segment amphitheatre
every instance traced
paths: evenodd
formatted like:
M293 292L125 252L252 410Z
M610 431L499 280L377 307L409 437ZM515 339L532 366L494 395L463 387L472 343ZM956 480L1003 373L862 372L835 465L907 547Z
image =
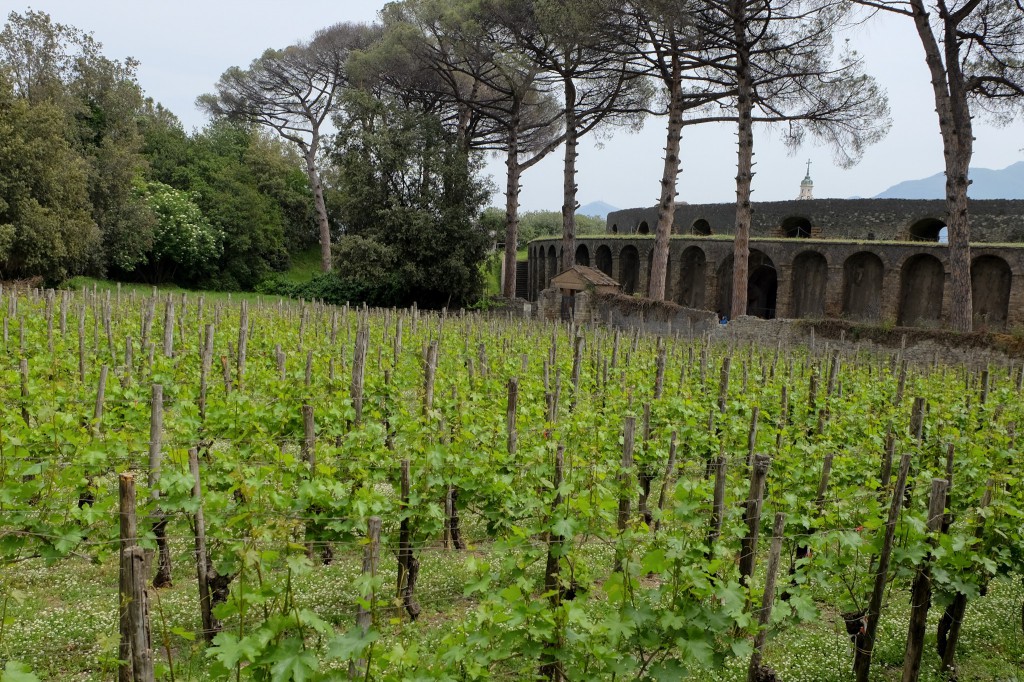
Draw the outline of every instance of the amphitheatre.
M753 204L747 305L750 315L766 318L840 318L855 321L904 326L941 327L948 321L951 295L948 249L944 243L946 202L939 200L870 199L803 199ZM1024 325L1024 200L979 200L970 202L974 330L1011 330ZM666 299L689 308L713 311L721 317L727 312L731 293L735 204L678 204L672 225ZM598 269L619 282L623 293L639 295L646 291L653 252L657 207L620 210L609 214L605 234L577 237L576 263ZM528 246L528 274L519 294L534 302L559 270L560 238L534 239Z

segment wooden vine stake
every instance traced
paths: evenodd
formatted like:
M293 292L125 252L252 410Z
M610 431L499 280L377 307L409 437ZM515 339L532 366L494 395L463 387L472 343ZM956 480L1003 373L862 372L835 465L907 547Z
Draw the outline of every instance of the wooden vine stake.
M929 564L927 560L918 567L912 586L910 622L908 628L908 637L903 668L902 682L916 682L919 678L927 621L927 615L931 605L932 590ZM941 530L948 481L941 479L932 479L929 500L927 522L927 529L931 534ZM930 544L934 547L934 538Z
M400 525L398 555L398 579L397 584L398 596L402 601L409 615L414 622L422 610L415 597L415 589L419 571L419 561L416 557L413 547L409 507L411 491L410 474L410 464L409 459L401 460L401 498L400 507L402 511Z
M366 356L369 339L369 330L365 324L361 324L356 335L350 390L350 395L355 412L355 425L361 424L363 401L363 396Z
M518 378L513 377L508 380L507 389L507 416L506 420L507 440L507 450L510 460L516 454L518 436L517 427Z
M119 628L120 632L118 682L154 682L154 674L148 613L148 599L145 586L145 554L137 544L136 499L134 477L132 473L122 473L119 478L120 555L119 596Z
M426 359L424 371L424 388L423 411L424 415L429 414L433 407L433 403L435 388L435 384L438 356L438 345L437 341L432 341L428 347L426 355Z
M758 631L754 641L754 649L748 669L747 682L759 682L764 679L774 679L769 676L771 671L762 670L761 662L773 606L781 552L786 515L779 511L774 518L773 529L761 608L758 613Z
M236 385L241 390L244 385L246 366L247 345L248 337L248 309L247 302L243 300L240 305L240 318L238 340L238 347L236 371ZM224 373L228 376L227 372Z
M750 488L745 505L744 520L747 527L747 534L742 540L739 560L740 580L741 584L747 585L754 571L760 524L760 518L763 505L763 498L767 473L772 459L765 454L756 454L750 476Z
M373 622L373 615L376 609L376 592L372 578L376 577L379 563L380 549L381 517L372 515L367 522L367 539L362 562L362 575L370 579L364 583L370 586L368 592L362 595L357 607L356 624L365 639ZM349 675L351 679L365 678L368 662L361 658L349 663Z
M563 597L563 591L560 578L560 561L565 552L566 538L550 529L548 535L548 550L545 571L545 592L553 609L560 608ZM555 635L554 641L545 645L540 672L542 679L560 682L564 679L561 666L557 659L557 653L562 648L564 638L560 628ZM563 501L560 490L563 480L564 453L565 447L560 444L556 452L552 488L554 492L549 518L557 518Z
M173 301L169 297L165 305L163 350L165 357L169 358L173 357L174 334L174 305Z
M940 620L937 632L937 651L942 660L942 668L952 681L957 679L957 670L955 656L961 628L967 606L967 595L959 591L948 606ZM978 507L979 515L976 523L975 537L979 539L983 536L984 528L984 517L982 513L991 503L994 481L990 479L987 484L985 491Z
M153 520L153 531L157 542L158 566L152 585L157 588L172 586L170 551L166 535L167 515L159 506L159 482L162 457L163 405L163 392L161 384L153 384L151 400L151 422L149 452L149 473L148 482L151 498L155 504L152 516Z
M623 438L623 447L620 472L618 479L620 489L617 520L617 529L620 536L624 533L628 525L631 509L632 478L633 456L636 418L632 416L627 416L624 421ZM622 571L622 556L616 556L614 571Z
M206 544L206 537L199 462L197 448L189 448L189 467L193 480L192 497L196 504L196 511L194 515L194 531L195 551L201 618L204 639L209 642L213 640L220 627L212 612L213 606L210 587L209 574L209 561Z
M713 469L714 473L714 493L710 526L707 543L708 547L707 557L711 558L714 553L714 547L720 537L725 514L724 503L727 480L726 479L727 459L724 455L720 455L715 462Z
M723 414L726 410L729 384L731 361L731 357L727 357L723 359L720 377L719 394L717 403L719 411Z
M897 522L902 504L911 463L911 453L903 453L899 471L890 504L881 553L870 562L874 572L874 584L867 611L861 617L866 619L863 632L857 635L855 642L854 674L856 682L868 682L872 656L882 603L888 581L888 575Z
M650 403L645 403L643 410L643 452L644 456L638 471L640 490L638 501L638 511L648 528L653 528L653 515L649 507L649 500L652 484L656 474L653 464L650 460L650 440L651 432L650 423L651 407Z
M672 479L676 463L677 449L677 432L673 431L671 435L670 442L669 455L663 476L662 485L660 491L658 504L659 514L654 524L655 533L660 530L662 519L667 498L668 489Z

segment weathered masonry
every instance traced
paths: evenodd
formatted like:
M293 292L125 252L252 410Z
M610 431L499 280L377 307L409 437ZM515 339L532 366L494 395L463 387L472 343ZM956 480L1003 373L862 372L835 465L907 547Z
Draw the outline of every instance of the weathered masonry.
M749 314L765 318L838 317L911 326L939 326L948 320L950 295L948 247L935 243L911 242L902 243L802 238L755 238L751 240L747 297ZM666 298L684 306L715 311L721 316L730 308L732 279L732 239L720 237L673 236L671 240ZM1024 325L1024 245L1000 245L977 243L972 245L972 286L976 329L1000 330ZM626 237L606 236L577 238L576 263L593 267L616 279L626 294L646 292L654 244L653 235ZM529 298L533 301L559 271L561 240L543 238L529 244Z
M754 205L747 291L749 314L765 318L833 317L910 326L942 326L948 321L951 294L948 249L944 244L946 204L942 201L821 199L758 203ZM970 202L972 261L971 267L975 329L1000 330L1024 326L1024 200L987 200ZM732 238L735 220L735 204L682 205L677 207L671 240L666 298L687 307L715 311L720 317L730 309L732 278ZM620 283L625 294L647 292L657 213L656 207L610 212L605 236L577 238L576 262L605 272ZM559 271L561 240L542 239L529 243L529 299L533 301Z
M945 202L940 200L867 199L820 199L754 203L751 230L751 237L773 237L894 241L938 241L941 230L945 227ZM1024 243L1024 200L976 200L969 203L972 241L991 243ZM701 236L734 234L735 203L718 204L682 204L676 207L672 234ZM657 222L657 207L628 209L609 213L607 220L607 233L621 235L641 235L653 233Z

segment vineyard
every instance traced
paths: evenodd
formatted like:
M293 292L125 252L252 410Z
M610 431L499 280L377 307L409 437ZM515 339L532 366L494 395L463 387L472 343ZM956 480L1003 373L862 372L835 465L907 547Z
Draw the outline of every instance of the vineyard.
M782 348L439 312L358 309L301 302L92 290L4 292L0 433L0 680L697 680L1024 680L1024 460L1018 455L1024 422L1021 367L968 368L909 364L899 351L883 356L828 347Z

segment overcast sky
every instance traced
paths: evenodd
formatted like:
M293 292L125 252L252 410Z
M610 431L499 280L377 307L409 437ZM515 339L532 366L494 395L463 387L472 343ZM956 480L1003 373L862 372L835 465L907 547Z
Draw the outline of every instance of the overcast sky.
M383 0L204 0L148 1L142 0L42 0L22 5L16 1L4 4L18 12L30 7L49 13L53 19L93 33L109 58L133 57L141 61L137 75L145 93L177 114L187 129L204 127L207 119L193 106L196 96L212 91L219 75L232 66L245 66L269 47L279 48L309 37L318 29L340 21L373 21ZM867 72L877 77L888 92L894 125L886 139L868 150L860 164L849 171L834 167L829 150L806 145L791 156L766 128L755 129L754 199L760 201L795 199L809 159L816 197L870 197L901 181L925 177L942 171L941 142L923 53L911 21L905 17L879 17L850 33L851 46L865 57ZM615 132L609 139L587 141L579 150L578 198L581 204L601 200L620 208L655 205L658 198L666 119L650 118L640 133ZM679 198L690 203L727 202L735 198L735 136L729 125L693 127L684 133ZM1000 169L1024 158L1024 124L1017 122L1007 128L995 128L977 123L973 167ZM560 210L561 201L561 153L561 149L524 174L521 198L524 210ZM497 188L504 188L502 161L494 158L488 166ZM496 192L492 202L503 206L503 196Z

